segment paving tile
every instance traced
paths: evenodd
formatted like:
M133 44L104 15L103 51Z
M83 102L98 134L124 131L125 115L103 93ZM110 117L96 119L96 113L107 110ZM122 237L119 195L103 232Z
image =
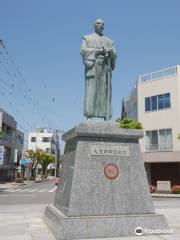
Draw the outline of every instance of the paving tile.
M155 236L142 236L126 237L122 237L108 238L104 238L88 239L81 239L84 240L161 240L160 235L155 235L157 236L153 235Z
M21 223L22 224L12 223L11 224L1 225L0 228L0 236L6 236L17 235L21 235L25 234L26 229L25 231L26 227L27 229L27 224Z
M32 240L56 240L54 236L53 235L49 235L41 234L32 233Z
M26 234L24 235L18 235L4 236L0 236L0 240L33 240L33 238L29 235L31 234Z
M172 235L167 235L161 236L161 240L180 240L180 234L170 234Z

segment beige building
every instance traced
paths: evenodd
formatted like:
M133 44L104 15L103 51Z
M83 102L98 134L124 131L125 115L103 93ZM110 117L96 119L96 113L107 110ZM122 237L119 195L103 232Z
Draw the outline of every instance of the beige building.
M158 181L171 181L171 185L180 184L180 139L178 139L178 134L180 134L180 65L147 74L140 75L128 98L125 102L125 110L127 116L142 123L144 131L144 137L140 141L141 148L150 184L156 185Z

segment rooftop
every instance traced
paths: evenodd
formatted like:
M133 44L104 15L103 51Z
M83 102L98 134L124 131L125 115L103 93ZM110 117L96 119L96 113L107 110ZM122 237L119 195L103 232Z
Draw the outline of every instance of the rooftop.
M157 71L141 75L138 76L138 81L137 81L138 83L142 82L155 80L160 79L166 77L174 76L178 74L177 73L178 65L175 66L167 68Z
M134 91L136 88L138 83L146 82L160 79L167 77L176 76L180 70L180 65L175 65L177 66L174 66L160 70L149 73L143 74L138 76L137 80L132 88L132 89L129 96L128 95L128 100L131 97L134 92Z

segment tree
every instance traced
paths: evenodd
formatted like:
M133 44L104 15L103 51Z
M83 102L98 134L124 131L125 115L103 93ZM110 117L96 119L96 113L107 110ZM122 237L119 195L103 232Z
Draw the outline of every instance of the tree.
M142 124L140 122L136 122L131 119L127 117L122 120L118 118L117 120L116 118L116 121L121 128L136 129L143 129Z
M40 163L42 166L42 173L45 177L46 174L46 171L49 164L55 162L55 157L51 154L44 152L42 152L41 157Z
M40 149L34 150L30 149L32 150L28 150L27 153L28 156L31 160L31 177L35 177L35 174L37 166L40 162L42 153L43 151Z
M55 162L55 157L51 154L47 153L44 151L40 149L36 149L38 150L28 150L27 153L28 156L31 160L31 177L35 177L35 175L36 169L38 164L41 164L42 166L42 174L45 175L46 175L46 171L47 167L50 163Z

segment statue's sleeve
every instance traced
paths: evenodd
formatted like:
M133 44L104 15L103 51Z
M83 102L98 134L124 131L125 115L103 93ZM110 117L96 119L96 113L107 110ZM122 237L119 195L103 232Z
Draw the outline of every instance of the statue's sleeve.
M115 48L113 42L112 43L112 49L113 51L111 57L111 69L114 70L115 66L116 59L117 57Z
M87 68L92 68L95 62L95 50L94 48L88 47L88 40L84 37L83 36L82 45L81 43L81 48L80 52L82 56L83 60L83 62Z

